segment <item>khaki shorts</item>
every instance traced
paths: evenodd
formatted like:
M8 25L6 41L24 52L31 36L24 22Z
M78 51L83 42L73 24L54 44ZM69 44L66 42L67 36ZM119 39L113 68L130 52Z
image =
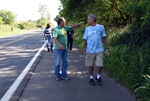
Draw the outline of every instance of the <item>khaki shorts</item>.
M99 53L86 53L85 62L85 64L87 67L92 66L98 66L102 67L103 65L103 53L101 52Z

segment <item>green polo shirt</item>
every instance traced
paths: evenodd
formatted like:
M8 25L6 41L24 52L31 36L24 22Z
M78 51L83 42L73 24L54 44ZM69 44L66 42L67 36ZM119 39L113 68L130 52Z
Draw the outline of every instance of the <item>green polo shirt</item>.
M67 49L67 31L71 29L71 26L64 26L62 29L60 26L56 26L58 27L55 27L53 33L53 37L57 39L60 44L64 46L65 49ZM54 49L59 49L59 46L58 48L57 44L54 43Z

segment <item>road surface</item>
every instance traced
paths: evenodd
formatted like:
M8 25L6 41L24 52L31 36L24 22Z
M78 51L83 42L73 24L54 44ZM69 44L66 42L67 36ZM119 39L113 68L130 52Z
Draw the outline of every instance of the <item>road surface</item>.
M29 32L22 34L8 37L4 37L0 39L0 98L2 98L2 97L9 88L20 74L24 69L26 66L37 52L41 47L44 43L43 32L41 31L32 31L30 32Z

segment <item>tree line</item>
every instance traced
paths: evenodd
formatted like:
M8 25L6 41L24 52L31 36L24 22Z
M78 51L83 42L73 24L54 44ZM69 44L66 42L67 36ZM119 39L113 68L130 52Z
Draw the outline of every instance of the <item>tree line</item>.
M47 6L43 4L39 4L39 9L37 10L40 14L41 16L42 17L37 20L33 20L29 19L28 21L18 21L17 23L16 18L17 17L16 14L15 15L12 11L6 10L0 10L0 25L9 25L13 27L11 28L16 27L22 30L23 29L38 28L43 28L45 27L47 23L51 23L52 27L53 25L50 21L51 16L50 15L47 9Z
M66 19L68 23L73 23L77 22L82 21L86 22L87 16L88 14L92 13L96 15L98 19L98 23L105 25L105 27L109 28L112 27L116 27L129 26L131 31L133 32L132 37L133 37L138 40L134 40L135 44L136 43L140 42L141 45L144 42L149 40L150 26L150 1L148 0L60 0L63 6L63 8L60 12L60 15L58 16L64 16ZM129 42L131 41L129 40L124 40Z

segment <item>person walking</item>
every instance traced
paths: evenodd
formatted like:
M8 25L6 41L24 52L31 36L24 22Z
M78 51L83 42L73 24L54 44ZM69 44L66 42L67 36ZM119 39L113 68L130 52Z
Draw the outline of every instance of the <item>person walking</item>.
M94 66L98 67L97 68L97 75L95 79L97 80L97 84L100 86L102 86L101 75L103 64L104 49L102 45L102 43L104 44L106 52L106 55L109 56L109 51L106 39L105 29L103 25L97 24L97 19L95 15L93 14L89 14L87 18L88 25L89 25L85 30L83 37L84 41L84 52L86 56L85 59L85 64L88 68L89 67L90 80L89 81L90 85L94 86L95 84L94 78L93 76Z
M52 33L52 29L50 28L50 24L47 24L47 25L44 31L44 36L46 43L47 51L50 52L50 51L53 52L53 44Z
M75 36L74 30L73 29L69 29L71 30L67 31L67 35L68 41L67 45L69 50L71 51L72 49L73 43L73 39Z
M71 78L67 75L68 59L67 44L67 33L66 33L68 30L76 28L82 25L84 23L82 22L81 22L75 25L71 26L67 26L65 25L66 23L65 19L62 17L60 17L57 22L58 26L54 28L53 34L54 46L54 54L55 66L55 70L56 80L58 81L62 79L64 80L68 80ZM60 74L60 62L62 58L62 71Z

